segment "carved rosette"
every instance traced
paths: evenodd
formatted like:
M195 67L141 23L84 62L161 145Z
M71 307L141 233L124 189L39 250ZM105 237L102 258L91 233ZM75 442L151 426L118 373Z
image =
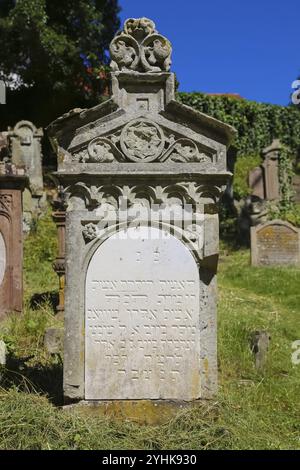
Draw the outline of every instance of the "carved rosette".
M163 36L157 33L154 22L146 18L128 19L125 23L124 30L117 35L110 44L111 66L113 70L130 70L142 72L154 72L169 71L171 63L171 54L172 50L171 43Z
M143 119L139 119L130 122L123 128L120 139L120 145L123 152L130 160L148 162L156 160L161 154L164 148L165 142L164 134L161 128L155 123L149 120Z
M84 238L86 242L89 242L96 238L98 235L99 230L98 229L97 225L93 224L94 223L90 223L86 225L85 225L82 231L83 235Z

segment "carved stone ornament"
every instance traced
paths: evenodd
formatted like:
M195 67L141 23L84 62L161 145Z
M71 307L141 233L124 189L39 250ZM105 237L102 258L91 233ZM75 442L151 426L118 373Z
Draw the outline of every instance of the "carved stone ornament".
M85 225L82 231L84 238L86 242L89 242L96 238L98 235L98 226L92 223L88 223L90 224Z
M120 140L121 149L127 157L134 161L143 161L147 162L155 160L162 152L165 142L164 134L161 128L153 122L145 119L139 119L130 122L123 128Z
M124 30L117 35L110 44L110 54L112 59L111 66L113 70L132 70L142 72L154 72L169 71L171 63L171 54L172 50L171 43L163 36L157 33L154 22L146 18L128 19L125 23Z
M173 162L184 163L197 162L195 163L212 162L213 156L200 151L196 143L190 139L186 138L180 138L176 140L173 134L166 135L163 129L151 120L142 118L132 120L116 133L105 137L97 137L92 140L86 148L76 152L73 156L73 161L85 163L111 163L115 161L149 162L158 161L162 162L169 160Z
M0 211L2 211L8 213L10 212L11 208L12 201L12 197L11 195L1 194L0 197Z
M111 162L114 160L114 156L112 152L111 146L112 146L111 142L106 139L96 138L91 141L88 147L88 154L90 158L89 161L94 162Z

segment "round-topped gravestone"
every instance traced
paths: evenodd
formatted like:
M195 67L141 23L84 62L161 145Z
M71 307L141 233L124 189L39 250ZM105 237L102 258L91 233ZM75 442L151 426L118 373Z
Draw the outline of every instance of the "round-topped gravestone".
M175 399L190 400L200 397L200 384L199 365L200 359L199 302L199 275L196 263L191 253L183 243L168 233L155 228L141 227L127 229L113 235L101 244L92 256L86 275L85 318L86 337L85 342L85 398L93 400L126 399Z

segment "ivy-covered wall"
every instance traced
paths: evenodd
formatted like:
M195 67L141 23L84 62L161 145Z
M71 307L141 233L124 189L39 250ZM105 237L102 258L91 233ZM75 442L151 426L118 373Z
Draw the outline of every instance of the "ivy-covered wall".
M256 102L247 100L224 96L212 96L201 93L184 93L182 92L177 94L177 99L181 102L233 126L237 129L238 135L232 145L237 149L237 156L260 155L263 148L271 144L273 138L278 138L290 148L291 152L295 157L299 156L300 150L300 109L295 106L281 106Z
M261 163L261 154L263 149L271 144L273 139L278 138L287 148L283 153L280 168L280 183L282 195L282 200L276 204L271 204L268 210L270 218L282 218L300 227L300 205L293 203L291 182L292 174L292 163L298 162L298 165L293 165L293 169L300 171L300 108L295 106L282 106L255 102L228 96L213 96L200 93L182 93L177 93L177 100L200 111L235 127L238 133L232 144L237 153L237 159L234 166L233 189L234 198L238 200L247 196L250 192L248 185L248 175L250 170ZM223 205L221 215L221 234L236 237L236 216Z

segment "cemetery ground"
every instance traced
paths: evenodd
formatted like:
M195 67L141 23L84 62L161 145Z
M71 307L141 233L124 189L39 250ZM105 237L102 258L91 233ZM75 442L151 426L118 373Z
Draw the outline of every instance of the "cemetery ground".
M56 254L56 228L49 215L40 220L35 231L26 238L24 266L25 310L23 316L13 315L0 324L0 338L5 340L9 353L6 368L1 370L2 384L0 391L0 449L145 449L149 450L172 449L300 449L300 365L292 365L292 342L300 338L299 306L300 302L300 270L296 268L255 268L250 266L250 254L248 250L235 250L222 246L218 277L219 294L218 311L218 359L219 393L213 401L205 401L195 408L181 411L166 424L158 425L142 425L131 422L114 421L104 417L86 417L75 412L71 413L62 409L62 358L58 355L51 356L43 349L43 334L46 326L62 326L62 322L55 317L53 307L57 290L57 278L51 267ZM249 337L254 330L267 330L271 337L266 366L263 371L256 371L253 357L249 344Z

